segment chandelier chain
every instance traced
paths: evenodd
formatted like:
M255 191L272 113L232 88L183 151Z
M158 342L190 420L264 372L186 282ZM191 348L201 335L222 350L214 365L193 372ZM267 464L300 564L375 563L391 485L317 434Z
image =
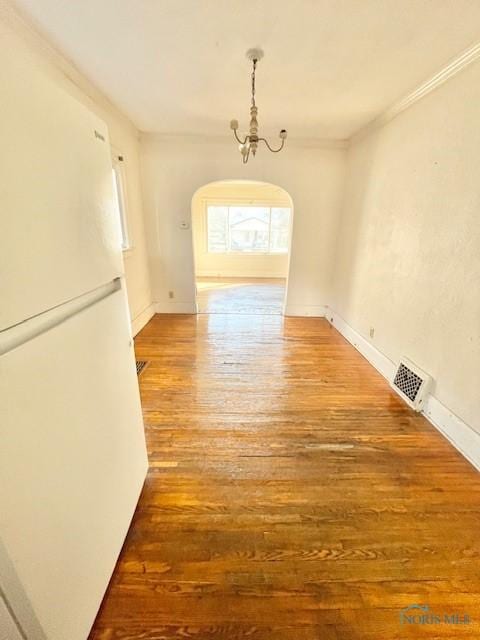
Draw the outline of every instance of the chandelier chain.
M257 60L255 58L253 61L253 69L251 77L252 93L252 99L251 103L254 108L256 106L255 101L255 77Z

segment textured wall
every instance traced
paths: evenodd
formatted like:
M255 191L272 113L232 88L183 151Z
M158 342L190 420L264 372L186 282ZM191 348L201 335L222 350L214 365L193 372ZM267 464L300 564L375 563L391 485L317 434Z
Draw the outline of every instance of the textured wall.
M480 64L476 63L426 97L385 126L352 146L349 150L342 223L338 239L336 266L334 309L356 330L368 338L370 327L375 329L374 345L395 362L404 354L432 375L436 382L434 395L461 418L480 431L480 124L478 112L480 97Z

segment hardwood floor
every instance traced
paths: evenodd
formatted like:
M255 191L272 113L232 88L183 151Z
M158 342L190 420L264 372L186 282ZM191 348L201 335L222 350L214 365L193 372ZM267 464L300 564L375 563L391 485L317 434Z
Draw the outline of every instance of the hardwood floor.
M273 315L281 315L283 311L286 283L286 278L204 278L197 278L196 284L197 288L197 305L199 313L224 313Z
M137 358L148 361L140 380L151 468L125 545L90 640L166 640L188 638L198 640L394 640L402 638L480 638L480 476L427 421L401 402L378 373L323 319L214 314L195 316L155 316L136 339ZM401 624L400 609L415 604L429 606L428 614L439 615L440 623ZM444 615L470 616L470 624L445 622Z

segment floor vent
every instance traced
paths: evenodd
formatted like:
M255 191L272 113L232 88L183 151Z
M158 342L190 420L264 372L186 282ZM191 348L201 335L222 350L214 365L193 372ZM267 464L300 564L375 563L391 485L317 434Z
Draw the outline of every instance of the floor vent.
M136 367L137 375L141 375L140 374L145 367L147 363L147 361L136 361Z
M392 386L403 399L416 411L421 411L431 383L431 377L406 358L402 358L399 364L392 383Z

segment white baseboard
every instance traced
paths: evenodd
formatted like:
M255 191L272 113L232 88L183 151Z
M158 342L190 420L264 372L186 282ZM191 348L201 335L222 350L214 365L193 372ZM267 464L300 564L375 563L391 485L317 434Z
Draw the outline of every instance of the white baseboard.
M480 434L469 425L463 421L431 394L429 394L426 400L424 409L422 413L429 421L476 469L480 470ZM395 364L360 334L349 325L337 314L328 307L326 315L327 319L377 370L390 382L396 369Z
M327 307L324 305L287 305L285 309L285 316L313 317L326 317Z
M155 302L155 312L162 314L197 314L196 304L195 302Z
M138 334L149 321L155 313L155 305L152 303L141 312L131 321L132 333L134 337Z
M427 399L425 407L422 412L427 418L453 445L474 467L480 471L480 434L469 425L463 421L433 396L430 394Z

